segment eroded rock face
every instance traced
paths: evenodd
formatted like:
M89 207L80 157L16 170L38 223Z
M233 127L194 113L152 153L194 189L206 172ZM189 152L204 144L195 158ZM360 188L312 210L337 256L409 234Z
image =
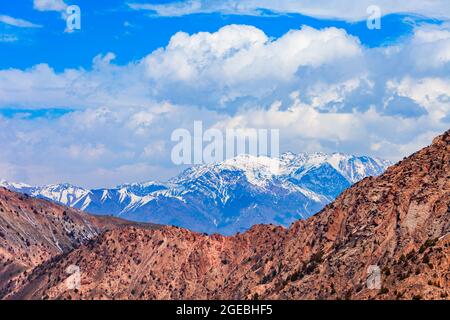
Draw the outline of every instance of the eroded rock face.
M0 297L6 292L11 290L31 272L34 268L49 260L71 251L90 240L100 235L103 231L118 227L124 227L128 225L138 225L115 218L95 217L80 211L68 208L46 201L32 198L26 195L12 192L0 187ZM148 225L140 225L146 227Z
M299 219L305 219L316 213L333 200L344 190L367 176L379 176L391 163L387 161L363 156L353 156L341 154L303 153L296 155L292 153L286 153L277 158L261 156L242 155L224 161L191 167L164 183L153 181L120 185L115 188L89 190L65 183L37 187L0 180L0 186L4 186L10 190L53 201L60 204L98 215L118 216L132 221L155 222L166 225L176 225L193 231L229 235L246 231L255 224L274 224L288 226Z
M110 230L79 247L42 264L32 272L24 283L8 293L7 298L50 299L62 298L79 299L247 299L255 298L274 299L413 299L448 299L450 286L450 131L434 140L433 144L390 168L381 177L365 179L346 191L317 215L295 223L288 229L267 225L257 225L247 232L230 237L216 235L208 236L173 227L150 229L133 226ZM67 290L63 283L65 269L72 264L79 266L81 273L81 287L77 290ZM381 271L381 288L369 289L366 284L368 267L377 265Z

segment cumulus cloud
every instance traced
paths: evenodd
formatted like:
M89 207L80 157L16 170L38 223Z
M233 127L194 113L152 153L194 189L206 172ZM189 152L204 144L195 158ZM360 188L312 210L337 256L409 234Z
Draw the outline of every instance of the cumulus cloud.
M337 151L361 154L370 154L395 161L401 157L407 155L431 142L423 137L430 138L448 129L450 123L442 121L442 117L434 117L425 113L421 113L415 117L409 117L410 109L406 114L381 112L374 106L364 111L353 110L346 112L333 111L329 112L321 112L316 106L300 101L298 93L291 96L293 100L286 108L282 108L282 102L276 102L267 110L260 108L245 110L233 116L215 124L216 128L223 130L227 128L241 129L252 128L267 128L280 130L282 150L299 150L314 151L318 149L329 152ZM339 101L344 98L343 91L334 98ZM447 114L450 114L450 110L447 103Z
M80 106L121 105L136 106L145 104L151 97L162 101L169 99L177 104L196 104L209 108L226 108L229 103L245 99L254 99L263 100L279 93L302 79L301 68L308 69L318 75L328 64L333 71L348 69L345 61L352 61L353 65L357 65L357 60L362 58L362 50L358 39L348 35L345 31L334 28L319 30L307 27L289 32L279 39L271 40L260 30L254 27L242 25L233 25L224 27L215 33L202 32L191 36L181 31L174 35L166 47L158 49L140 61L121 67L113 65L115 54L99 55L93 59L93 70L89 72L81 69L68 69L58 74L47 64L37 65L27 70L11 69L0 71L0 105L11 105L30 108L43 107L47 105L67 107Z
M281 151L338 151L379 156L392 160L397 160L431 142L432 137L447 129L450 124L450 61L448 57L449 25L417 27L412 36L395 45L379 48L364 48L358 39L337 28L314 29L306 26L272 40L255 26L231 25L211 33L203 32L190 35L183 32L176 33L165 47L156 50L140 60L121 66L115 64L115 54L107 53L94 57L91 69L67 69L58 73L45 63L25 70L17 69L0 70L0 106L28 109L58 107L76 110L55 119L0 118L0 138L3 142L0 157L0 176L31 183L41 183L67 181L88 186L113 185L122 182L154 178L165 178L179 170L170 162L171 132L178 127L192 130L194 120L204 120L204 128L251 128L280 129Z
M63 1L65 0L33 0L33 3L34 9L41 11L62 11L66 9L68 5Z
M412 43L415 50L412 53L414 59L418 67L422 70L441 68L448 64L450 61L450 29L442 29L442 27L434 26L416 29Z
M35 109L49 107L47 106L79 109L88 108L97 108L106 105L113 107L129 107L146 105L150 97L148 82L143 77L143 68L133 63L124 67L119 67L110 63L114 59L114 54L98 55L93 60L92 71L81 69L67 69L57 74L48 64L39 64L26 70L16 69L0 70L0 106L5 106Z
M316 69L327 64L337 64L350 59L355 60L361 57L362 50L358 39L348 35L345 31L334 28L318 30L306 26L299 30L292 30L277 40L271 40L259 29L249 26L229 25L214 33L202 32L191 36L183 32L179 32L172 37L167 47L156 51L144 59L146 74L153 83L156 94L169 95L173 98L179 98L179 102L191 102L215 104L220 107L229 102L244 97L265 97L275 92L281 86L288 84L298 78L299 69L304 68ZM212 91L220 92L220 96L208 94Z
M394 90L399 96L408 97L424 108L433 119L440 120L446 117L450 112L450 106L448 98L450 97L450 83L449 79L435 78L431 78L413 79L409 77L405 77L399 82L388 82L388 87Z
M0 157L0 177L16 181L24 181L34 184L41 184L59 182L68 182L88 187L114 186L124 182L134 182L149 179L165 179L177 173L180 168L173 167L170 161L170 133L178 127L191 129L193 121L204 117L207 127L220 120L224 117L214 112L173 105L168 103L163 105L154 103L143 108L110 108L106 107L75 111L54 119L41 118L32 120L0 118L0 138L3 142Z
M198 13L213 13L255 15L265 15L267 10L276 13L297 13L310 16L322 18L334 18L352 21L364 19L368 18L367 8L374 5L379 6L383 15L397 13L407 13L437 18L450 18L450 3L446 0L436 0L432 1L414 0L405 1L399 0L360 0L356 1L340 0L299 0L295 1L287 0L227 0L223 1L207 0L199 0L179 1L175 0L164 4L140 3L130 3L129 6L136 10L148 10L160 16L180 16Z

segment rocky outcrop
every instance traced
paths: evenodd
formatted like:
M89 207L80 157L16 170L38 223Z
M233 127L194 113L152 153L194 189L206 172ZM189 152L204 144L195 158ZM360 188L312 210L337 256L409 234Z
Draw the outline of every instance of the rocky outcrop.
M16 286L18 281L22 281L34 268L58 256L71 251L90 240L98 236L103 232L115 228L136 225L146 228L150 225L132 223L117 218L101 217L95 217L74 209L67 208L47 201L32 198L27 195L13 192L0 187L0 297L7 291Z

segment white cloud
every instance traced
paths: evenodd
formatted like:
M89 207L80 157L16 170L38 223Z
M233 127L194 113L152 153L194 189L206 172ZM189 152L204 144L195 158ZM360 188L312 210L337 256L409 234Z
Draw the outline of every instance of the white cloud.
M43 11L64 11L67 7L68 5L62 0L33 0L33 5L36 10Z
M179 32L172 37L167 47L154 52L144 59L147 75L153 82L160 94L180 95L185 102L189 92L193 100L202 103L204 99L219 106L244 96L259 97L271 94L278 86L294 81L300 68L318 68L327 64L336 64L346 59L357 60L363 53L358 39L348 35L345 31L334 28L318 30L306 26L299 30L292 30L277 40L271 40L260 30L252 26L229 25L214 33L201 32L191 36L183 32ZM220 97L205 93L212 91L220 92Z
M300 150L315 151L320 150L330 152L337 151L360 154L370 154L395 161L429 144L432 138L448 129L449 123L442 122L441 118L428 115L414 118L386 115L377 110L374 106L365 111L352 110L347 112L322 112L312 105L300 101L297 95L292 95L293 100L285 109L280 102L275 103L267 110L263 108L255 108L248 110L244 110L235 115L215 124L216 128L224 130L226 128L244 129L249 128L280 129L282 150ZM345 97L340 94L335 98L339 100ZM447 106L447 116L450 112Z
M277 40L271 40L260 30L254 27L233 25L225 27L214 33L202 32L191 36L182 32L174 34L166 48L161 48L150 54L141 61L133 62L126 66L120 67L113 64L115 55L111 53L95 57L93 61L93 70L89 72L81 69L69 69L57 74L48 64L41 64L27 70L9 69L0 71L0 105L10 105L33 108L53 106L69 107L132 106L143 106L149 99L168 100L181 104L198 104L210 108L226 108L228 103L244 97L262 100L289 85L301 80L298 74L299 68L311 68L319 72L320 68L330 64L331 68L345 60L351 60L354 65L362 56L362 49L357 39L336 28L330 28L319 30L307 27L289 32Z
M446 94L448 88L445 84L449 77L450 61L445 50L439 50L449 42L450 29L446 26L439 28L426 26L417 28L411 39L392 47L368 49L363 47L358 39L347 34L344 30L333 28L319 30L308 27L290 31L278 39L270 39L260 30L252 26L229 25L213 33L203 32L191 35L179 32L172 37L168 45L153 52L139 61L120 66L114 64L114 52L96 56L93 60L92 70L70 69L57 73L47 64L40 64L26 70L14 69L0 70L0 106L10 106L26 108L40 108L57 106L69 108L102 108L143 107L155 101L170 101L177 104L192 105L233 113L242 107L265 106L276 100L286 100L292 92L297 92L301 99L324 112L333 111L366 110L373 104L380 110L385 107L385 102L393 95L406 96L394 87L407 78L417 82L427 78L430 83L428 90L441 90L435 94L426 96L436 101ZM425 99L419 99L410 92L408 97L420 104L429 112L438 109L441 115L447 111ZM427 47L426 57L421 50L426 43Z
M28 109L58 106L77 110L56 119L38 119L32 120L0 118L0 139L3 143L0 155L0 176L33 184L66 181L89 186L111 185L127 181L164 178L179 170L170 163L170 133L177 128L192 130L194 120L204 120L204 128L277 128L281 130L281 151L338 151L379 156L393 160L397 160L430 142L432 137L448 129L450 122L450 63L445 50L450 26L419 26L411 37L394 46L379 48L364 48L356 38L336 28L318 30L307 27L289 32L277 39L271 39L256 27L231 25L212 33L203 32L191 35L181 32L174 35L168 45L149 54L141 60L120 66L115 64L115 54L108 53L94 57L91 69L68 69L58 73L45 63L25 70L15 69L0 70L0 107L12 107ZM420 51L425 45L428 52Z
M222 1L210 0L189 0L187 1L174 1L162 4L142 3L130 3L130 7L136 10L148 10L153 11L160 16L180 16L197 13L213 13L234 14L257 15L265 14L263 10L268 10L277 13L297 13L314 17L333 18L348 20L352 21L365 19L368 17L367 8L373 5L379 6L383 15L395 13L408 13L436 18L442 18L446 19L450 18L450 3L446 0L435 0L431 1L417 0L411 0L407 1L399 0L356 0L352 1L344 0L280 0L276 1L270 0L226 0Z
M10 106L35 109L48 107L81 108L100 108L106 105L110 107L127 107L144 106L151 100L148 85L143 75L142 67L132 64L125 67L119 67L109 63L113 57L108 53L105 57L99 56L94 58L93 70L88 71L81 69L67 69L60 73L56 73L48 64L40 64L26 70L12 69L0 70L0 106Z
M178 172L179 168L173 166L170 161L171 146L170 141L171 132L177 128L191 128L194 120L205 118L205 125L209 126L224 117L215 112L168 104L149 103L146 107L134 108L94 108L70 113L55 119L44 118L32 120L0 118L0 140L4 141L0 155L0 177L14 181L26 181L32 184L43 184L59 182L70 182L81 186L92 187L114 186L124 182L133 182L151 179L167 179ZM148 114L153 118L153 124L149 119Z
M425 108L431 117L438 120L450 115L450 105L449 101L450 97L450 79L434 78L430 78L414 79L409 77L405 77L399 82L388 82L388 87L393 90L399 95L411 98L424 108Z
M0 177L15 181L27 181L33 184L41 184L65 181L90 187L111 186L121 183L161 178L165 179L175 174L179 169L170 165L170 133L178 127L190 128L194 120L205 117L205 124L210 125L222 117L216 113L194 108L181 107L165 103L148 105L144 108L96 108L73 112L56 119L46 119L24 120L19 118L9 119L0 117L0 139L4 141L0 155ZM150 117L155 121L153 126Z
M416 30L412 43L414 47L413 56L418 67L425 70L429 68L439 68L450 62L450 29L444 29L441 27L433 26L421 28Z
M107 149L103 144L97 145L90 143L83 145L78 144L74 143L67 147L62 149L61 151L66 153L72 158L78 161L88 161L88 162L100 159L103 156L107 153Z
M37 28L41 27L41 26L25 20L16 18L10 16L4 15L0 15L0 22L5 24L21 28Z

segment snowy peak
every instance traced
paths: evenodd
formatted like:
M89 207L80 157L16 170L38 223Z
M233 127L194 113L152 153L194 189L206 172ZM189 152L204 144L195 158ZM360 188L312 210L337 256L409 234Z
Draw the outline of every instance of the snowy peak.
M78 203L91 193L90 191L70 184L65 183L63 184L56 184L40 187L35 188L31 193L32 196L44 198L60 203L64 204L70 207L76 207ZM83 209L83 206L79 207Z
M163 224L176 225L203 232L232 234L238 231L243 231L255 224L268 223L288 225L295 220L308 217L316 213L354 183L368 176L378 176L391 164L383 160L362 156L347 155L339 153L330 154L320 153L284 153L278 158L259 156L243 155L220 162L191 167L175 177L164 183L153 181L123 184L114 188L96 189L89 190L68 184L58 184L38 187L34 187L24 184L1 181L0 185L12 190L47 199L95 214L120 216L125 219Z
M32 189L32 186L23 183L19 183L9 182L5 180L1 179L0 182L0 187L3 187L12 191L15 191L25 193L21 190L25 190Z
M168 188L166 184L154 181L148 181L150 182L138 183L129 183L120 185L116 187L116 189L123 190L123 192L130 193L139 196L144 196L150 193L161 190L164 190Z
M326 161L331 165L338 171L348 180L352 183L354 183L364 178L364 177L378 175L391 165L390 161L383 160L376 158L372 158L365 156L358 157L356 156L350 156L338 153L333 153L335 154L330 155Z
M281 156L281 160L284 164L284 167L287 168L288 175L300 176L307 173L309 170L323 166L328 164L343 176L347 180L352 184L368 176L375 176L381 174L387 167L391 165L389 161L363 156L348 155L340 153L327 154L323 153L303 153L296 155L292 153L288 153Z
M235 177L236 180L242 177L246 177L247 181L257 186L261 186L266 185L268 181L280 175L281 165L280 159L262 156L240 155L240 156L226 160L222 162L194 167L190 169L180 176L184 180L189 180L198 179L204 176L211 177L217 179L219 183L226 177Z
M188 169L172 181L177 182L185 180L194 180L206 175L213 176L220 174L226 171L233 171L242 172L247 178L249 182L259 185L264 182L271 179L280 179L284 180L288 176L303 174L314 168L329 164L337 171L347 179L350 183L354 183L367 176L378 175L382 173L387 167L391 165L389 161L363 156L360 157L338 153L329 154L321 153L314 153L310 154L306 153L295 154L290 151L281 155L280 158L272 158L264 156L241 155L221 162L193 167Z
M219 166L228 167L226 168L241 170L247 172L259 172L266 173L270 175L279 175L280 171L278 170L281 164L280 159L276 158L272 158L264 156L241 155L234 158L229 159L219 164Z

